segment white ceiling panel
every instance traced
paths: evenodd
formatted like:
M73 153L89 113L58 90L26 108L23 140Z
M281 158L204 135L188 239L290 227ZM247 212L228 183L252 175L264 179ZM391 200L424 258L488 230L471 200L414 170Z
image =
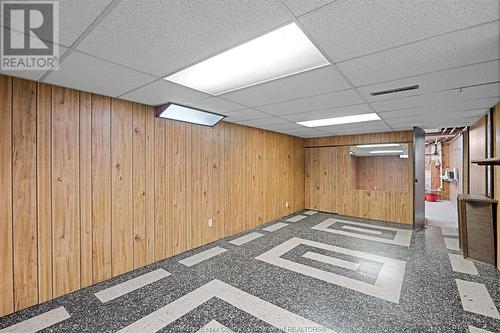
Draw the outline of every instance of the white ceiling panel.
M77 39L91 24L112 1L113 0L58 0L59 8L59 44L70 47ZM53 38L48 41L53 42Z
M352 86L348 83L334 66L328 66L317 69L275 80L233 92L221 95L222 97L251 107L261 105L270 104L292 99L296 99L346 89Z
M400 78L481 62L493 60L500 58L500 21L440 36L415 43L343 62L338 64L341 71L357 86L367 85L379 82L393 80Z
M306 0L308 1L300 0L283 0L287 7L292 11L295 16L299 16L316 9L332 2L336 0Z
M249 108L241 110L227 113L226 114L227 118L224 118L228 121L233 122L238 122L252 120L265 118L269 118L270 116L269 115L254 109Z
M336 62L378 51L448 32L499 19L500 15L499 1L495 0L448 0L444 1L426 0L380 0L376 1L356 0L338 0L332 4L310 14L303 16L300 20L311 34L329 55ZM309 1L300 1L306 3Z
M378 101L391 99L408 96L424 94L436 91L467 86L500 81L500 61L497 60L448 70L446 70L388 82L365 86L358 88L361 94L369 101ZM419 89L401 92L385 95L371 96L369 93L414 85L419 84Z
M69 55L60 65L58 70L52 71L47 77L44 82L89 92L92 92L115 97L138 86L142 85L155 79L154 77L114 64L102 60L82 53L73 51Z
M324 136L328 136L329 134L323 131L317 129L309 128L304 128L303 126L303 129L288 129L276 130L276 132L280 132L281 133L295 136L305 138L317 137Z
M43 70L17 70L13 71L7 70L1 70L0 68L0 74L12 76L30 80L38 81L47 71ZM61 56L69 49L61 45L59 45L59 52L60 56Z
M280 116L283 118L294 122L303 121L322 119L336 117L361 114L372 113L372 110L367 103L358 105L351 106L332 109L328 109L317 111L300 113Z
M276 117L268 117L270 118L265 118L252 120L238 121L238 123L248 126L260 128L258 127L262 126L274 125L283 124L287 124L290 122L289 121Z
M462 119L466 119L476 117L480 117L487 113L488 109L477 109L479 110L474 110L459 112L450 112L442 113L437 116L433 117L429 117L424 114L419 114L407 115L403 117L398 118L394 118L388 119L384 118L386 122L390 125L395 125L411 123L417 121L426 121L439 120L441 121L448 120L452 123L444 126L453 126L452 122Z
M500 100L498 97L486 98L440 104L423 107L411 108L377 113L384 119L399 118L401 117L421 114L431 118L438 117L443 113L452 112L458 114L464 111L483 109L487 109L495 105Z
M297 113L330 108L334 108L364 103L364 101L354 89L341 91L315 96L292 100L279 103L256 107L257 109L271 114L278 115L292 114Z
M413 107L421 107L468 100L500 96L500 83L494 83L485 85L476 86L460 89L456 89L408 97L382 101L371 103L371 106L378 112L383 112L387 111Z
M210 97L205 99L194 101L185 104L197 108L204 110L217 113L225 113L237 110L245 109L246 107L239 104L234 103L221 98L215 97Z
M349 134L370 133L391 131L391 128L382 121L373 121L371 122L367 122L355 124L348 124L331 126L321 127L317 128L321 130L333 134L341 135L342 134Z
M163 76L174 72L259 36L273 28L283 24L290 20L290 15L279 1L258 0L245 2L216 0L208 1L197 0L191 1L175 1L153 0L147 1L123 0L82 43L78 48L89 53L159 76Z
M140 88L120 96L121 98L150 105L160 105L169 102L173 102L183 104L194 101L208 98L210 95L202 93L198 91L175 84L162 79L157 80Z
M290 123L283 124L269 125L262 125L258 128L260 128L273 131L289 131L298 130L302 131L306 128L303 126L299 125L295 123L290 122Z

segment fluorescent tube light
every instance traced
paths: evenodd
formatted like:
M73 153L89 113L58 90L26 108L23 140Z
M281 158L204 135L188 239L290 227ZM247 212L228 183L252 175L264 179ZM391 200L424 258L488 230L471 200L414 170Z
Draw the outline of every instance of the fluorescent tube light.
M402 159L407 159L408 157L408 155L406 154L404 155L403 155L398 156Z
M327 60L294 22L203 61L171 75L166 77L166 80L213 95L217 95L306 71L331 64Z
M405 152L402 150L380 150L376 151L370 151L371 154L399 154Z
M157 116L163 118L175 120L212 127L226 117L226 116L218 114L178 104L172 103L167 103L167 104L160 106Z
M357 145L358 148L368 148L385 147L399 147L400 145L401 144L394 143L390 143L388 144L371 144L361 145Z
M308 127L314 127L327 126L354 123L371 121L380 120L380 117L375 113L370 113L368 114L364 114L348 116L339 117L323 119L307 121L297 122L297 124L302 125Z

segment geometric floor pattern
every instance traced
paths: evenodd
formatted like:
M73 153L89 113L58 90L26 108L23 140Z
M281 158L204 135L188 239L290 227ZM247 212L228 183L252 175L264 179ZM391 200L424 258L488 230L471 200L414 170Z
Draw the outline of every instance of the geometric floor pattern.
M139 332L500 332L500 321L497 310L500 306L500 273L495 267L475 262L465 262L455 256L461 252L446 249L444 237L452 239L457 236L443 234L441 228L433 227L414 232L401 225L346 217L318 212L291 223L286 221L294 216L284 217L238 235L232 236L25 310L0 318L0 333L11 332ZM329 219L343 220L324 228L343 232L331 232L314 228ZM230 242L253 232L263 236L244 238L245 242ZM392 242L398 233L405 236L401 241ZM280 222L280 228L266 228Z

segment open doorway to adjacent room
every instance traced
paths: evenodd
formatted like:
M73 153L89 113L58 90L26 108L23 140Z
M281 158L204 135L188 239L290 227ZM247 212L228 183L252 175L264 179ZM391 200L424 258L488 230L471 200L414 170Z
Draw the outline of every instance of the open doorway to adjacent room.
M464 135L466 128L461 127L457 128L445 128L426 130L425 169L425 213L427 225L445 227L458 227L457 206L457 195L463 193L464 157Z

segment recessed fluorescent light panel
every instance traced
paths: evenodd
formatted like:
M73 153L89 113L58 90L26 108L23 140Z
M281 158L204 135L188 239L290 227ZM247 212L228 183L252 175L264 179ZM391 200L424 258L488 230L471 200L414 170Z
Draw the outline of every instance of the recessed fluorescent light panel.
M194 108L173 103L167 103L167 104L160 106L157 116L161 118L176 120L180 121L212 127L226 117L226 116L218 114Z
M364 114L348 116L339 117L323 119L307 121L297 122L297 124L302 125L308 127L316 127L336 125L352 123L364 122L371 121L380 120L380 117L375 113L371 113L367 114Z
M358 148L369 148L386 147L399 147L400 145L401 144L394 143L390 143L388 144L371 144L361 145L357 145Z
M371 154L400 154L405 152L402 150L379 150L377 151L370 151Z
M306 71L331 64L322 54L294 22L285 26L194 65L164 78L172 82L213 95L217 95Z

